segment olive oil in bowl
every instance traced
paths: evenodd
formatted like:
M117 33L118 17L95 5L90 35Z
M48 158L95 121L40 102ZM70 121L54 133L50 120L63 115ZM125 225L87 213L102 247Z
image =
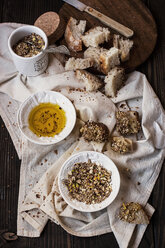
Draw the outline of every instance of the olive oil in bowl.
M35 134L40 137L53 137L61 132L64 128L66 124L66 117L65 112L58 104L48 103L41 103L32 109L29 115L28 121L30 130Z

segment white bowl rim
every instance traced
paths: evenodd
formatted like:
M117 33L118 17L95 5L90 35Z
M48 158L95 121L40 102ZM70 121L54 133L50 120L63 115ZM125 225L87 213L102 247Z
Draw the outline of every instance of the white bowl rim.
M56 144L60 142L65 139L65 138L69 136L69 135L72 131L75 125L76 121L76 111L74 105L72 103L67 97L60 93L55 91L45 90L41 90L43 91L38 91L33 94L27 98L24 102L22 102L17 112L17 121L19 129L24 136L30 141L33 143L40 145L44 145L43 146L47 145L51 145ZM70 127L70 132L64 137L61 139L57 141L53 141L49 143L47 141L47 143L36 141L32 139L27 135L25 134L27 133L24 133L19 124L20 112L23 106L34 96L39 93L41 92L44 92L49 94L49 93L61 96L62 97L68 101L69 104L70 102L70 107L72 107L73 115L73 123L71 129Z
M92 151L83 151L72 155L64 162L60 170L58 177L58 185L61 195L68 205L77 210L83 212L94 212L99 211L109 206L116 198L119 192L120 188L120 174L118 169L114 162L106 155L100 152ZM83 154L94 154L94 153L99 155L109 160L115 169L116 170L116 174L118 178L118 187L116 191L116 193L113 199L108 202L111 202L107 204L102 206L97 209L96 208L90 209L89 206L93 205L91 204L92 205L82 203L82 202L79 202L80 206L82 204L87 206L88 208L88 210L86 210L80 207L75 206L75 205L76 204L72 203L72 199L68 200L63 192L61 188L61 184L63 183L61 180L61 174L62 174L64 169L67 165L70 160L75 160L73 159ZM105 200L109 198L110 200L111 195L110 193L110 196L107 198ZM102 203L96 204L98 205L103 203L104 201L100 202ZM100 165L104 167L104 165L102 164ZM77 203L78 201L74 199ZM101 162L100 160L99 162Z

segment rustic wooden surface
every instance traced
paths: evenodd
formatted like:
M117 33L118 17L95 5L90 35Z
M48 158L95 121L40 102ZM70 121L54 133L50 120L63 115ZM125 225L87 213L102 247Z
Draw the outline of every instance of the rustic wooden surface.
M152 52L155 46L157 37L157 32L155 22L149 10L144 5L141 0L123 0L125 1L117 0L102 0L104 1L96 0L82 0L82 2L91 7L93 7L97 10L124 25L130 28L134 31L134 35L132 38L134 42L134 45L131 51L131 55L129 60L121 65L126 68L130 71L143 63L149 56ZM87 13L81 12L72 6L71 6L66 3L60 10L59 14L65 20L66 24L70 16L71 16L79 20L84 20L83 19L87 20L87 26L86 30L92 27L100 25L107 27L98 20ZM110 48L112 42L111 40L106 44L106 48ZM76 53L72 52L72 56L82 55L83 57L83 53ZM112 29L110 33L115 33Z
M16 232L17 210L20 162L17 155L11 140L2 120L0 118L0 200L0 230L5 229L11 232ZM40 238L25 238L19 237L18 240L6 243L2 243L0 238L0 247L7 248L48 248L52 247L59 248L93 248L91 247L100 248L118 248L118 245L112 233L90 238L83 238L75 237L66 233L62 228L51 222L49 222L45 228ZM145 63L138 68L139 71L145 73L165 109L165 27L165 17L164 13L165 5L165 0L143 0L143 1L152 13L156 21L158 29L158 39L156 47L153 53ZM56 1L52 0L47 1L43 0L14 0L0 0L0 22L14 22L32 24L38 16L47 11L58 11L63 4L61 0ZM165 218L165 202L164 198L165 192L165 162L159 177L149 200L150 204L155 207L156 211L145 233L139 248L165 248L165 226L164 222ZM104 0L100 1L104 4Z

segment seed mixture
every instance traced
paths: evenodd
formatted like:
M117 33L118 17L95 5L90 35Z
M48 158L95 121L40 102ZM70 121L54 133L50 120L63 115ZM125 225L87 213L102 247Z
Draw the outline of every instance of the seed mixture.
M92 141L99 142L99 143L107 141L109 137L109 131L107 127L107 126L102 123L91 121L87 121L84 125L80 130L80 132L82 136L85 140L90 141Z
M111 149L116 152L122 154L124 154L132 151L133 149L133 143L131 139L125 138L122 136L118 137L112 137L111 142Z
M30 35L26 36L22 39L17 42L13 47L13 51L18 55L24 57L31 57L36 55L40 53L44 47L45 45L45 43L42 37L39 35L35 33L31 33Z
M143 224L148 224L149 222L148 216L147 216L142 207L139 203L129 202L131 203L123 203L120 209L120 211L119 218L123 221L130 222L128 223Z
M117 131L124 135L125 133L125 135L137 133L140 131L141 127L139 120L138 112L134 111L129 111L125 112L119 111L116 114L116 120L117 118L116 127Z
M83 202L87 204L94 204L102 202L105 199L109 196L112 191L112 188L110 184L111 182L111 172L108 171L100 165L95 164L97 163L92 163L90 159L88 162L76 163L68 174L68 178L64 180L64 184L67 186L71 199L75 199L81 202Z

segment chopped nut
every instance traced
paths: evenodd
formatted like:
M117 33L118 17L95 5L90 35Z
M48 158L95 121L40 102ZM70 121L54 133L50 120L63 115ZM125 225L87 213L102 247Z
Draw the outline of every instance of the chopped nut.
M100 165L93 163L89 160L88 162L80 163L76 163L73 168L72 171L72 176L69 172L68 174L68 178L64 180L64 184L67 186L69 193L70 197L77 200L81 202L85 202L87 204L94 204L102 202L105 199L109 196L112 190L112 188L110 184L111 182L111 172L108 171Z
M18 55L24 57L31 57L36 55L39 54L44 47L45 45L45 43L43 39L40 35L33 33L29 35L24 37L24 38L18 41L13 47L13 51Z

